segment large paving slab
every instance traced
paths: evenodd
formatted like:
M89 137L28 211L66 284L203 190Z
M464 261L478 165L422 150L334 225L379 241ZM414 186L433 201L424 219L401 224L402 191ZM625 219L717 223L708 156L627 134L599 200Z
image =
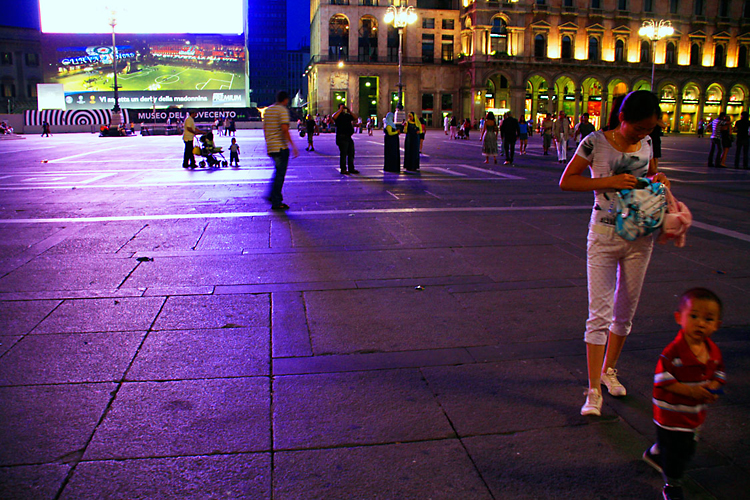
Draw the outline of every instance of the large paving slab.
M3 335L24 335L28 333L61 303L56 300L36 300L34 301L4 301L0 302L0 330Z
M146 332L109 332L107 333L40 335L28 335L15 345L12 350L0 359L0 385L62 384L67 383L120 381L133 358Z
M0 292L36 291L41 290L75 290L91 288L98 289L116 289L138 263L128 259L113 257L57 255L47 256L43 255L0 278Z
M451 500L457 499L488 500L492 498L461 443L454 439L437 441L302 451L280 452L274 456L275 476L274 498L280 500L350 498L389 500L400 498L423 498Z
M121 460L109 460L79 463L69 483L63 492L61 499L110 499L114 498L131 499L160 499L175 498L197 500L216 498L262 500L271 498L271 462L269 454L236 454L232 455L220 455Z
M261 375L269 375L269 337L267 328L226 328L222 329L153 331L149 333L127 375L128 381L196 379L209 378L242 377Z
M111 397L111 393L116 386L111 383L34 386L0 387L0 408L2 408L3 426L0 435L0 465L37 464L70 460L79 454L86 446Z
M304 375L276 377L274 381L274 447L284 450L388 443L448 438L456 436L448 421L418 370L394 370L371 372Z
M234 295L213 295L173 296L168 298L154 325L154 330L174 330L220 328L269 327L270 323L268 309L270 300L268 294L236 294Z
M6 467L0 467L0 497L4 500L34 500L55 498L63 483L71 466L63 464L46 464L44 465L33 465Z
M317 354L340 354L358 352L415 350L433 348L445 348L469 345L483 345L493 342L479 322L466 315L460 305L443 287L425 287L421 290L405 286L397 289L381 288L376 289L309 292L304 293L313 352ZM430 320L426 320L425 315L430 315Z
M144 331L150 328L164 302L164 298L157 297L124 298L107 298L66 300L58 307L33 330L33 334L54 333L73 333L119 331Z
M260 377L158 382L133 382L123 384L105 418L97 430L83 457L87 460L116 459L261 451L270 449L269 379Z

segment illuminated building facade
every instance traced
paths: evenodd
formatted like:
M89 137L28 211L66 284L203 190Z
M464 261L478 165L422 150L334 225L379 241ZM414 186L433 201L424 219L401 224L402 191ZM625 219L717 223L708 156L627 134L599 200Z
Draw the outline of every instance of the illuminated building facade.
M546 113L563 110L577 120L580 114L588 111L597 126L617 95L651 87L651 67L655 62L655 89L660 99L665 120L673 131L695 132L698 121L713 117L724 109L735 119L750 105L750 0L521 0L517 1L461 0L460 6L408 0L417 10L418 22L405 31L405 108L410 111L455 112L458 116L479 119L487 110L508 111L538 120ZM342 96L354 104L360 101L362 78L375 77L380 89L373 98L379 117L391 108L386 103L395 89L396 60L393 56L393 45L382 20L389 0L317 0L311 6L312 63L308 73L312 109L328 114ZM645 20L670 20L675 34L653 43L637 33ZM450 63L443 56L444 35L454 36ZM381 31L368 37L367 15ZM423 55L432 40L433 58ZM378 61L363 61L375 52ZM342 69L335 66L338 59L345 60ZM445 29L444 20L454 29Z

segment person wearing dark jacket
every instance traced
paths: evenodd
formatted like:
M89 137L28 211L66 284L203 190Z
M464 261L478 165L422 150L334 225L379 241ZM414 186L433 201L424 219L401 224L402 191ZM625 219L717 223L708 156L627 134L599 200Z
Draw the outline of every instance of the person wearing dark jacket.
M355 153L354 142L352 138L354 131L354 124L358 118L341 102L338 110L331 116L336 126L336 143L340 151L340 169L342 175L359 173L354 166L354 157Z
M509 111L505 116L500 127L500 132L502 137L505 156L504 164L512 164L514 159L515 145L517 139L520 133L519 124L518 120L514 118Z

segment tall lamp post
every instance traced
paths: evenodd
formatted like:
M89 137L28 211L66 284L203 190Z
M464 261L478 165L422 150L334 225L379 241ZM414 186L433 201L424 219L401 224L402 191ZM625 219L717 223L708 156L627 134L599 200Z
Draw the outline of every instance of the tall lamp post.
M644 21L638 33L641 37L648 38L651 42L651 56L652 62L651 85L651 92L656 93L654 86L655 82L655 42L663 38L670 36L674 34L674 29L669 20L660 20L657 22L650 19Z
M113 10L110 15L109 24L112 29L112 50L114 82L114 97L115 103L113 108L113 112L118 115L120 111L117 78L117 50L115 38L116 16L116 12Z
M399 77L398 84L398 101L397 110L403 110L402 71L402 54L403 32L405 27L409 24L413 24L417 19L417 15L413 6L406 6L402 4L397 7L392 5L388 7L384 19L387 24L391 24L398 29L399 40L398 55L398 73Z

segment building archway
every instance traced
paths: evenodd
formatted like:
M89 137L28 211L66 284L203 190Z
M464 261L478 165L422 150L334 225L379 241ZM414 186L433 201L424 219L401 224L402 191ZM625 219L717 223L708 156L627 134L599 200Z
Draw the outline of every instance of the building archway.
M649 81L645 79L641 79L641 80L636 81L634 85L633 86L633 91L643 90L652 91L651 86L650 81Z
M556 99L554 112L564 111L566 115L572 119L576 118L576 100L575 96L576 90L576 85L570 77L566 76L560 76L555 82L555 97Z
M505 113L511 110L510 80L503 73L497 73L489 77L485 84L486 89L484 104L484 114L489 111L493 111L496 116L501 116Z
M601 128L602 123L602 95L603 85L596 77L591 77L584 80L581 86L583 93L581 111L589 114L589 120L597 129Z
M707 87L703 104L703 111L702 115L703 119L715 119L723 109L722 105L725 97L725 92L721 85L713 83Z
M537 74L531 76L527 79L526 90L526 104L524 112L534 121L536 128L540 125L547 113L553 113L553 109L549 97L549 83L546 77Z
M378 22L374 16L366 15L361 17L359 21L358 40L358 61L363 62L378 62Z
M681 133L694 132L697 128L698 113L700 106L700 100L701 92L699 87L695 82L690 82L683 86L681 104L681 109L678 126Z
M668 124L667 131L675 129L676 123L675 109L678 95L676 84L668 83L662 86L658 94L660 98L659 100L659 104L662 114L662 118Z
M730 90L728 96L727 107L726 109L729 116L735 121L740 118L741 112L747 109L748 88L740 84L735 84Z

